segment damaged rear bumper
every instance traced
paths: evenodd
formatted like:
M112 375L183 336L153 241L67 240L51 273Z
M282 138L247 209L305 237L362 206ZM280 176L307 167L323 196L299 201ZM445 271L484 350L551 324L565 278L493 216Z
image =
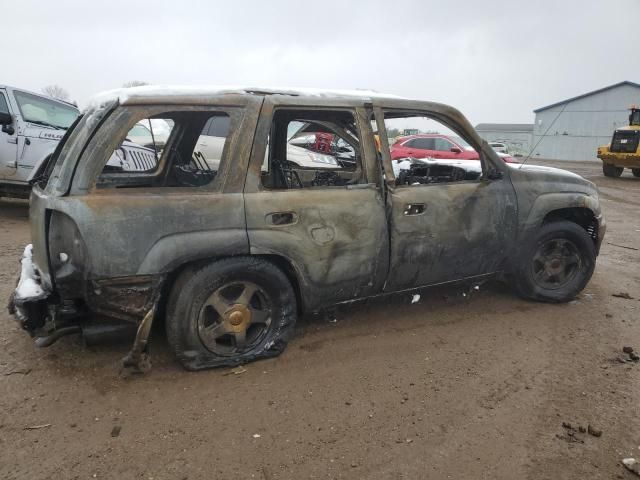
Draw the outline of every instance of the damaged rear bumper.
M125 366L132 367L139 371L144 371L146 344L162 285L162 279L142 277L135 279L122 279L112 282L94 284L94 295L90 297L96 313L103 313L109 316L94 318L89 315L89 310L82 306L80 301L72 299L61 299L59 294L52 288L45 285L38 269L33 260L33 245L26 245L21 261L21 271L16 288L10 298L8 309L22 328L35 338L35 344L39 347L48 347L63 336L81 333L87 345L126 337L135 339L132 350L125 359ZM136 321L138 315L144 319Z
M8 307L9 313L13 315L23 329L27 331L33 336L41 329L45 326L50 316L50 304L51 290L42 284L40 276L37 269L33 263L33 248L30 243L25 248L21 261L21 272L15 289L10 298Z

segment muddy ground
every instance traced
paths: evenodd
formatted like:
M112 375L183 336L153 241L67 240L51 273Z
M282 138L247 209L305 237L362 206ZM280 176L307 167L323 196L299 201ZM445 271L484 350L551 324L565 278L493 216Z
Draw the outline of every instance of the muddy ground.
M291 479L314 478L419 479L590 479L635 478L619 464L623 457L640 455L640 364L619 362L622 346L640 346L640 181L627 173L620 179L603 178L597 163L563 163L598 184L609 228L593 280L576 301L565 305L544 305L518 299L505 286L487 283L469 297L460 288L438 289L422 295L420 302L412 305L408 294L339 309L336 324L319 317L301 319L293 340L282 357L247 365L244 373L235 375L224 369L188 374L173 359L159 328L152 337L153 371L146 376L126 379L119 377L119 362L127 350L128 343L86 347L79 338L66 337L48 349L37 349L4 310L0 314L0 479ZM0 203L0 298L6 299L12 289L22 246L29 241L26 205L4 201ZM600 438L562 427L563 422L602 430ZM612 296L624 292L634 299Z

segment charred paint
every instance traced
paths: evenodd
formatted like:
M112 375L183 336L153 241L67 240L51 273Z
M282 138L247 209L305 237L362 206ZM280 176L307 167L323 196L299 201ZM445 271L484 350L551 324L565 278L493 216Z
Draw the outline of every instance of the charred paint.
M65 302L83 303L89 310L138 321L149 312L160 291L161 281L187 264L235 255L266 255L280 258L290 269L301 294L303 308L309 310L363 297L505 271L518 253L518 241L541 225L550 212L573 207L588 209L599 226L596 242L601 242L605 229L594 185L582 179L564 173L509 168L479 136L460 112L443 104L388 98L312 96L283 94L190 95L186 93L141 98L91 111L64 147L46 189L36 188L32 196L31 222L35 256L44 283L52 292L50 308L61 310ZM151 187L97 189L96 180L118 139L137 119L174 109L197 111L236 107L235 127L215 182L205 187L163 188L160 176ZM347 186L275 191L264 188L260 179L274 111L279 108L337 109L353 111L361 134L363 184ZM410 187L396 184L390 160L383 118L386 109L426 113L462 134L480 152L483 174L478 180ZM69 254L74 241L82 242L85 250L69 260L85 284L82 288L66 286L62 266L49 261L62 253ZM370 120L374 115L382 139L382 160L378 160ZM409 216L411 204L422 204L425 212ZM56 228L57 217L64 218L73 228ZM291 217L274 217L274 213L292 213ZM50 232L57 232L55 242L49 242Z

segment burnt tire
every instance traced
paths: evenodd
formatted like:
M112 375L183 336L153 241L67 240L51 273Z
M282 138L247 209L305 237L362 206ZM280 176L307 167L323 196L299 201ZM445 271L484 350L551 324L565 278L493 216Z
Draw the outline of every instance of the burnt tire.
M521 255L516 262L515 275L515 285L519 294L526 298L544 302L559 303L571 301L587 285L594 271L596 259L596 248L592 239L586 231L578 224L567 221L555 221L542 226L531 239L527 241Z
M216 261L203 266L187 268L174 282L167 304L166 323L167 339L177 359L188 370L235 366L263 358L275 357L283 351L292 335L297 317L296 297L292 286L285 274L278 267L263 259L252 257L235 257Z
M640 168L633 168L632 171L633 176L639 178L640 178Z
M608 177L620 177L625 169L622 167L618 167L609 164L603 163L603 174Z

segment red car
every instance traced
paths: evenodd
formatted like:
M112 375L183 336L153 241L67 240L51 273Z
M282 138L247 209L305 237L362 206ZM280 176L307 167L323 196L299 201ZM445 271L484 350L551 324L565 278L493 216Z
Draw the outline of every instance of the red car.
M390 151L392 160L395 160L408 157L417 159L424 158L445 159L468 160L479 160L479 155L466 141L459 137L451 136L440 134L418 134L409 136L401 137L391 146ZM505 162L510 163L516 161L511 156L504 154L499 154Z

